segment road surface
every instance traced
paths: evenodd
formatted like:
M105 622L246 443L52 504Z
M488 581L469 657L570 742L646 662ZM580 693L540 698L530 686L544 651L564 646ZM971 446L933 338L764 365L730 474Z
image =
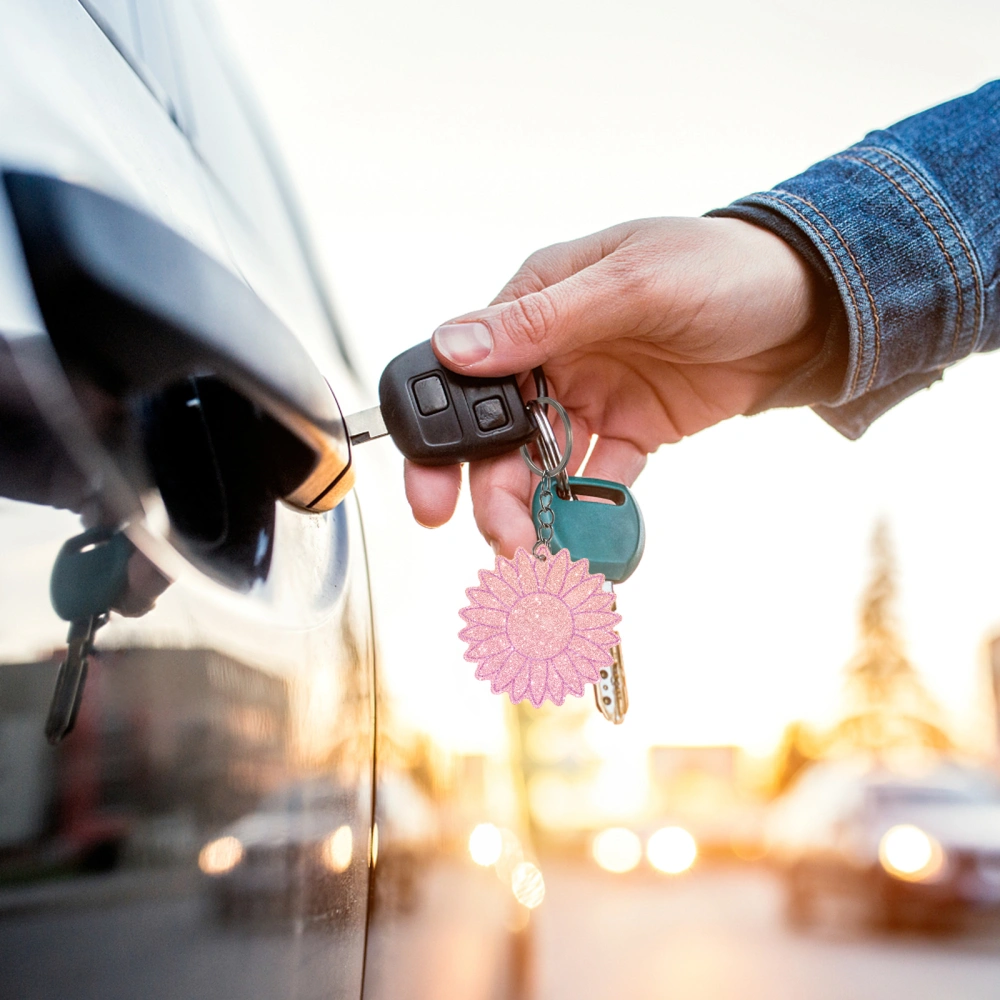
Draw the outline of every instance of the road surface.
M780 886L767 871L751 869L705 869L681 878L606 875L589 865L551 862L545 866L547 895L537 914L537 1000L797 1000L998 1000L1000 996L1000 930L982 925L969 932L949 936L905 933L874 935L842 924L804 933L792 933L782 925Z

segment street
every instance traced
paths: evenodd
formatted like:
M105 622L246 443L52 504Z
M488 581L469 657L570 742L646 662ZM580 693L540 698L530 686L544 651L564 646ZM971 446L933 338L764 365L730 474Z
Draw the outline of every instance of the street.
M536 989L532 1000L890 1000L998 1000L1000 996L1000 929L983 924L969 933L948 935L911 932L875 935L841 925L795 934L782 924L780 884L764 869L704 868L674 880L647 875L609 876L586 863L543 859L547 890L544 904L534 913ZM360 936L333 929L220 928L205 919L204 901L181 885L157 885L155 898L128 898L120 891L117 905L99 913L87 908L10 909L0 926L0 996L42 1000L55 996L134 998L140 982L144 997L185 995L194 998L332 997L346 969L360 958ZM424 915L401 916L379 945L392 966L373 960L369 974L395 977L394 997L458 1000L482 993L497 969L483 942L467 932L469 914L461 911L457 870L446 866L427 882ZM46 954L44 980L38 976L40 952Z
M949 936L909 933L875 936L856 929L821 929L799 934L782 925L780 884L763 869L701 869L681 879L605 875L591 866L550 861L545 868L548 895L538 914L538 1000L605 1000L617 996L635 1000L898 1000L996 1000L1000 995L1000 931L983 928L970 934Z

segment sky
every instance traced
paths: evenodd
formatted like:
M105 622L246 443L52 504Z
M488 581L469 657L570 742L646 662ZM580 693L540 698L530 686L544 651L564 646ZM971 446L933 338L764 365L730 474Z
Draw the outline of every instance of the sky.
M451 317L486 304L532 250L636 217L697 214L781 181L877 128L976 87L998 74L999 7L994 3L856 0L820 5L795 0L710 0L696 4L551 0L332 3L327 0L219 0L222 22L282 149L304 206L341 315L372 393L383 364ZM782 411L733 420L655 454L635 487L649 533L644 562L618 593L632 706L626 724L599 739L635 752L657 743L738 743L764 753L792 718L829 723L841 704L842 670L854 647L857 601L867 573L869 537L876 517L888 518L900 562L900 617L912 658L963 739L982 741L988 726L982 660L983 638L1000 624L1000 520L993 511L1000 486L1000 357L986 355L957 366L939 384L885 415L859 442L847 442L809 411ZM461 659L458 612L479 568L493 563L464 499L452 524L431 533L408 520L397 454L383 441L358 450L359 490L365 510L385 668L412 719L434 719L457 749L474 749L497 732L497 701Z

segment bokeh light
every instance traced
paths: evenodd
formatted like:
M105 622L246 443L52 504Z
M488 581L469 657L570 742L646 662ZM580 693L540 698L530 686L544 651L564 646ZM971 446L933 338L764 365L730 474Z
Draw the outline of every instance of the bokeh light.
M696 840L687 830L677 826L660 828L651 835L647 843L646 854L651 865L657 870L666 874L678 874L690 869L697 857L698 850Z
M879 858L885 870L895 877L908 881L921 881L931 878L939 872L943 864L943 853L940 846L935 839L917 827L909 824L893 826L883 835L879 847Z
M511 886L515 897L523 906L529 909L533 909L540 905L544 898L545 892L544 878L539 868L531 862L525 861L517 865L512 874Z
M621 827L613 827L603 831L594 838L592 849L593 857L599 866L609 872L622 873L630 871L638 865L642 855L642 846L639 837L629 829Z
M202 872L209 875L221 875L231 870L239 864L243 857L243 847L240 841L234 836L225 836L210 842L204 846L199 854L198 865Z
M324 840L321 849L321 859L325 867L330 871L336 873L341 873L347 870L351 862L353 851L353 834L350 826L342 825L328 837Z
M500 858L503 848L503 840L500 830L491 823L480 823L471 832L468 843L468 850L473 861L478 865L485 867L489 867L495 864Z

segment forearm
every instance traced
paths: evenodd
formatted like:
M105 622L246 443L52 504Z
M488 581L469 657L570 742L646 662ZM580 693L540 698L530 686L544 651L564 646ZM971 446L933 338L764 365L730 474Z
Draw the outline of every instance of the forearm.
M864 140L767 192L751 195L719 213L746 219L785 235L790 224L807 243L803 251L824 274L832 301L830 329L824 353L807 366L769 404L812 403L817 412L848 437L859 437L873 420L903 398L939 379L944 368L971 353L1000 347L1000 306L997 277L1000 270L1000 82L866 136Z

